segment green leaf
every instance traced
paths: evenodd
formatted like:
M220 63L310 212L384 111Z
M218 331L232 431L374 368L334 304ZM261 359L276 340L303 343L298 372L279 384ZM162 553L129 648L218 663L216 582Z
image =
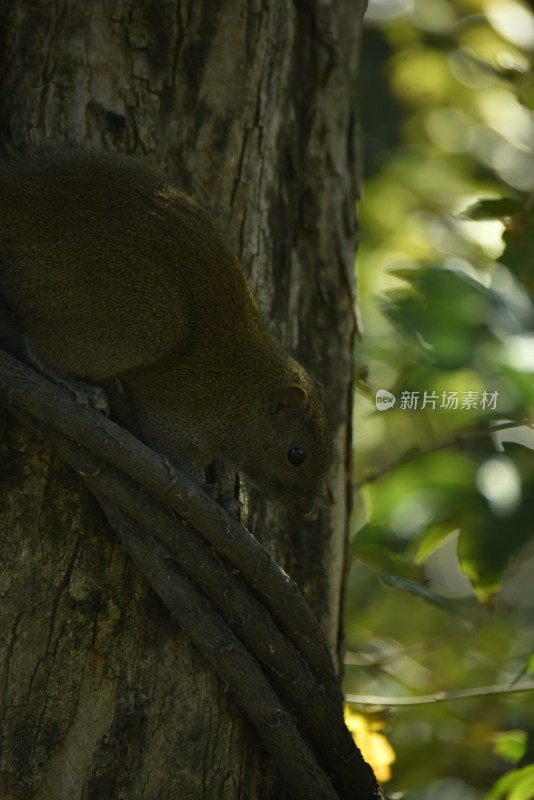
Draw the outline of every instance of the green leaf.
M534 796L534 765L531 764L519 770L514 770L507 773L498 780L491 791L487 795L486 800L527 800L531 800Z
M514 764L520 761L526 751L527 741L527 736L526 731L514 729L500 732L494 737L494 752L502 758Z
M463 518L458 545L458 554L463 571L471 581L480 600L485 601L500 588L502 576L513 556L532 538L534 531L532 519L532 498L534 494L534 478L532 474L532 450L519 444L508 442L505 446L506 457L513 462L521 478L521 496L517 505L499 514L491 509L489 502L483 496L474 494L472 501Z
M479 221L481 220L504 219L512 217L523 209L523 204L518 200L510 198L498 198L496 199L484 199L469 206L462 212L460 216Z
M472 364L479 345L495 341L489 322L494 319L499 300L496 294L479 282L462 273L446 269L424 267L410 270L398 270L394 273L402 278L412 287L402 291L390 292L388 302L382 305L382 310L401 334L412 339L418 348L414 355L420 362L429 362L438 369L446 370L461 369Z
M387 549L383 546L369 544L365 545L352 546L351 550L353 556L373 571L382 577L386 575L394 575L400 578L409 579L416 581L419 577L419 569L411 562L406 560Z
M444 611L457 617L463 616L456 606L449 600L431 590L425 585L421 583L394 575L381 575L383 582L392 587L419 597Z
M534 277L532 266L534 259L534 218L531 211L516 219L513 225L509 226L502 236L505 244L505 249L500 260L514 275L522 283L531 291L534 289Z

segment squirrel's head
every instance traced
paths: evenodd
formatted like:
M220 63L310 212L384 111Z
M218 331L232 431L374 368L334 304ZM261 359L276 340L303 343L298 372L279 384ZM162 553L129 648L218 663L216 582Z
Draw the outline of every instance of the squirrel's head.
M293 383L272 389L262 401L258 415L251 422L254 434L247 437L248 447L239 466L269 497L287 507L303 513L309 513L313 510L315 498L322 490L326 473L331 461L332 447L331 437L319 388L305 380L304 385Z

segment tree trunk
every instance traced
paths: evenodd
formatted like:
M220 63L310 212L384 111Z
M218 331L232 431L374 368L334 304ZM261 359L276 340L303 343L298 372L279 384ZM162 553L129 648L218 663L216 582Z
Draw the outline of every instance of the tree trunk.
M352 343L355 330L352 286L355 228L355 98L360 29L364 0L252 0L128 2L124 0L35 4L0 0L0 147L4 153L34 150L45 142L126 152L154 164L210 211L241 258L273 332L325 387L325 399L335 440L335 455L327 486L329 502L315 522L307 523L272 506L250 487L241 486L249 528L299 584L325 628L334 658L338 657L349 507ZM98 504L76 476L14 420L7 410L0 410L0 799L88 800L284 798L284 790L263 748L204 658L194 649L121 547Z

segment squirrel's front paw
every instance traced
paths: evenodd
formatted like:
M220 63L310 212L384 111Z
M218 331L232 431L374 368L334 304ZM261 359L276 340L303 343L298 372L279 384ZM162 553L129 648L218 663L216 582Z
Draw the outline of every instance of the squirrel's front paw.
M107 394L103 388L89 384L73 379L48 373L48 376L56 383L68 390L74 397L77 404L86 408L91 408L108 416L109 414L109 404Z
M75 396L76 402L82 406L92 408L109 416L109 404L106 392L100 387L93 386L89 384L81 383L77 381L73 381L71 385L67 384Z
M238 520L240 519L241 512L243 505L238 499L233 496L224 495L219 486L212 483L203 483L202 486L203 490L208 494L230 514L230 515Z

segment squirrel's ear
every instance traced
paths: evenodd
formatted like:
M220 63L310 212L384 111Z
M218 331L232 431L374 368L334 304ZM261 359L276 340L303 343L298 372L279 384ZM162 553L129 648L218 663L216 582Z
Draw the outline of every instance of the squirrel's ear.
M307 393L300 385L288 385L272 391L269 397L269 410L272 414L276 413L282 408L301 408L307 403Z

